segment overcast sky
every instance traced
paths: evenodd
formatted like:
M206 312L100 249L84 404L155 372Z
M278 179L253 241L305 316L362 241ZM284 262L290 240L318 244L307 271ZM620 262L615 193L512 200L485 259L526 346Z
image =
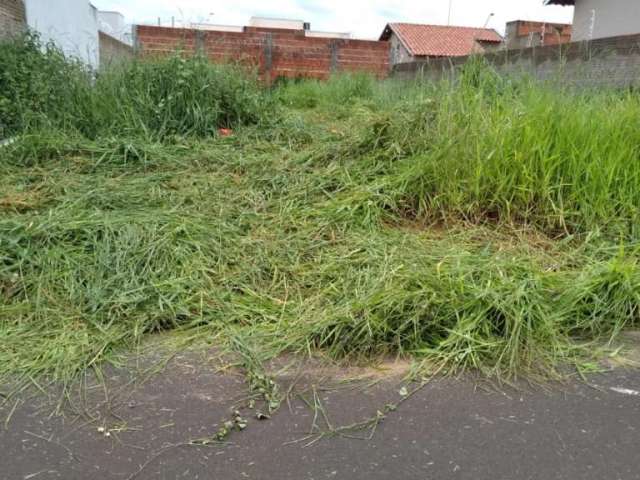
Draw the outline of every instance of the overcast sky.
M397 21L417 23L448 24L449 0L156 0L92 0L100 10L117 10L124 14L129 22L142 23L156 23L159 16L167 26L174 15L176 22L205 22L232 25L246 25L251 16L264 16L299 19L311 22L312 30L350 32L357 38L377 38L387 22ZM490 13L496 14L489 21L488 26L502 32L507 21L519 19L555 22L570 22L572 18L572 7L543 7L543 0L452 0L451 24L466 26L484 26Z

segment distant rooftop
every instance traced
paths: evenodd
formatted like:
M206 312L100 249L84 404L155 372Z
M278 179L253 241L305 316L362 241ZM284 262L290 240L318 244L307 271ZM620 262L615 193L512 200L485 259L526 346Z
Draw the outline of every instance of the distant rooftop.
M303 30L309 30L311 25L302 20L281 18L259 17L252 17L248 25L252 27L282 29Z
M412 56L430 56L434 57L463 56L473 53L478 42L484 42L497 44L502 43L503 39L495 30L482 28L402 23L391 23L386 26L379 40L389 40L394 32Z
M304 31L305 36L310 37L332 38L341 39L348 39L352 38L351 33L345 32L334 32L314 31L310 29L310 24L302 20L279 18L257 17L252 17L249 22L249 28L256 28L282 30L291 30ZM244 32L247 27L226 25L218 25L206 23L191 23L190 27L195 29L213 31Z

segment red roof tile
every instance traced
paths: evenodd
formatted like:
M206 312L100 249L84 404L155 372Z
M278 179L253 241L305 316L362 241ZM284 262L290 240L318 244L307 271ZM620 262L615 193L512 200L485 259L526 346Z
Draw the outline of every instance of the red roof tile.
M503 39L495 30L482 28L446 26L400 23L390 23L385 29L380 40L388 40L393 31L413 56L462 56L472 54L475 50L477 42L501 43Z

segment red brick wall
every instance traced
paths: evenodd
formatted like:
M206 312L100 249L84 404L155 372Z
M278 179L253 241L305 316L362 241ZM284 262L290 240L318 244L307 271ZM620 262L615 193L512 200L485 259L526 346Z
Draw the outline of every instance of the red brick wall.
M521 37L527 37L532 33L541 35L542 45L557 45L571 42L572 29L572 25L566 24L560 24L537 22L523 22L520 23L518 30L518 35Z
M226 32L195 30L152 26L136 26L136 46L140 55L160 55L172 53L179 49L188 54L201 50L214 62L239 62L256 67L264 78L271 80L281 77L307 77L325 79L333 72L367 72L383 78L389 74L389 43L385 42L344 39L306 37L303 31L282 30L246 27L243 32Z

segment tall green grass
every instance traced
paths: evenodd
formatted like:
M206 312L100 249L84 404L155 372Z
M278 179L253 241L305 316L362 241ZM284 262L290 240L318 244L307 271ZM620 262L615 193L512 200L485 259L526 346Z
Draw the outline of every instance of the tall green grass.
M83 103L90 91L90 75L81 63L67 58L52 44L42 45L36 35L28 34L14 41L0 41L0 138L7 138L36 124L45 126L58 125L65 125L77 118L85 109Z
M637 95L626 91L572 92L519 79L502 79L484 65L470 64L459 81L434 84L342 76L325 83L301 81L277 86L271 92L232 67L208 65L203 59L174 57L131 64L94 79L84 77L69 91L71 112L86 112L70 119L56 106L21 104L10 127L18 140L0 151L0 375L27 378L46 374L63 381L136 345L147 334L163 330L194 329L204 337L227 333L253 337L268 353L322 351L342 360L398 353L445 366L449 370L476 369L501 378L524 374L555 375L563 363L580 363L640 320L640 270L637 260L638 164ZM234 126L233 137L221 138L214 134L218 126Z
M441 220L454 217L473 222L507 223L537 227L551 235L572 235L604 230L614 236L637 239L640 191L637 187L640 176L639 152L640 134L634 123L640 116L640 98L636 92L611 90L582 92L568 90L560 85L535 83L526 79L503 79L478 61L469 64L457 81L437 84L390 82L377 86L349 112L354 121L338 132L342 138L318 152L319 157L346 162L358 157L358 171L363 173L363 182L376 187L375 200L400 215L431 220ZM282 96L292 103L309 88L304 85L290 85ZM339 105L345 103L332 91L341 81L332 86L312 87L323 91ZM331 106L317 109L330 115Z
M29 130L54 129L63 134L78 134L90 139L118 136L139 137L162 140L175 136L205 137L214 135L219 128L231 128L241 125L272 121L275 114L274 104L266 90L251 73L232 65L213 65L202 57L185 57L178 52L166 58L128 62L98 73L90 71L79 62L67 58L53 45L42 46L38 38L30 34L9 42L0 43L0 137L5 137Z

